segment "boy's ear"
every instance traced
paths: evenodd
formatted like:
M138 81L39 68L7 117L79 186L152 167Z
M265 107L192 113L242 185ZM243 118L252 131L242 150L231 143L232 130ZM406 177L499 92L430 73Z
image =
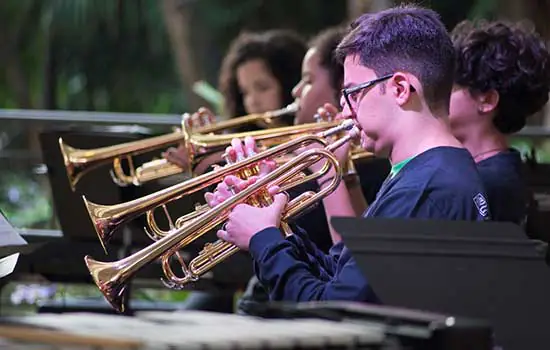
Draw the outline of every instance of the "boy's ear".
M396 100L399 105L403 105L409 100L411 93L415 90L410 82L409 77L405 74L398 72L393 76L388 83L388 88L393 95L396 99Z

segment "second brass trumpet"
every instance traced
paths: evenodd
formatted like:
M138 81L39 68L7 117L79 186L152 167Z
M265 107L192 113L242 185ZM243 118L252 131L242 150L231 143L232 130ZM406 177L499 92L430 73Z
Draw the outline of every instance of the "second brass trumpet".
M298 109L298 103L293 103L282 109L259 114L253 114L195 128L191 133L182 119L181 128L171 133L131 142L93 149L77 149L66 144L62 138L58 140L70 185L73 191L81 178L91 170L105 164L113 163L111 174L114 182L121 186L133 185L137 186L146 182L163 177L176 174L181 172L180 168L162 159L151 161L137 167L133 164L132 157L137 155L183 142L189 147L190 166L202 155L207 155L217 150L213 148L211 150L204 140L191 140L191 134L204 135L221 131L238 126L261 121L267 125L273 125L273 119L278 117L295 113ZM130 173L126 174L122 166L122 159L127 159ZM196 141L201 148L200 152L191 148ZM228 138L219 135L222 140L217 140L217 144L223 143Z

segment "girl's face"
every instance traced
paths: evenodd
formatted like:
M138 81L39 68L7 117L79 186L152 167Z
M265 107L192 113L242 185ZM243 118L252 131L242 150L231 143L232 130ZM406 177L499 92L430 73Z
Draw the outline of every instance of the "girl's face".
M277 110L283 107L282 94L282 89L277 79L272 74L262 59L254 59L241 64L237 69L237 81L239 88L242 92L243 102L247 114L260 113L264 113L270 111Z
M295 124L301 124L313 122L317 109L326 103L330 103L337 106L339 102L334 99L336 94L333 87L331 86L329 72L320 63L320 58L316 48L311 48L307 52L302 65L302 76L301 80L294 88L292 93L295 99L299 101L300 109L296 115Z

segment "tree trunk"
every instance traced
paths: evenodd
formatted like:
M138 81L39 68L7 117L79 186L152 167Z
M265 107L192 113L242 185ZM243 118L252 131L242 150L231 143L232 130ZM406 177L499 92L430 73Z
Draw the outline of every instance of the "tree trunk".
M175 62L182 84L182 88L188 102L189 108L194 111L204 104L200 98L192 92L192 85L201 78L199 72L201 71L196 61L190 38L191 33L189 8L185 6L178 0L162 0L161 5L166 28L172 47Z

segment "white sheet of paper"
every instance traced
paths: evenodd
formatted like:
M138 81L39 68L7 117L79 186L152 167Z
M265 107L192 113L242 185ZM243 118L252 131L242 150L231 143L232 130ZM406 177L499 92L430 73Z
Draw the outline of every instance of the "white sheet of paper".
M0 259L0 278L2 278L10 274L14 271L20 254L19 253L15 253L15 254L10 255Z
M12 273L16 266L20 253L12 251L19 250L21 246L26 246L27 244L26 240L20 236L18 232L0 211L0 252L4 246L4 250L0 255L0 279ZM11 246L14 249L10 249Z
M0 211L0 246L22 245L26 245L27 243L19 234L18 232Z

